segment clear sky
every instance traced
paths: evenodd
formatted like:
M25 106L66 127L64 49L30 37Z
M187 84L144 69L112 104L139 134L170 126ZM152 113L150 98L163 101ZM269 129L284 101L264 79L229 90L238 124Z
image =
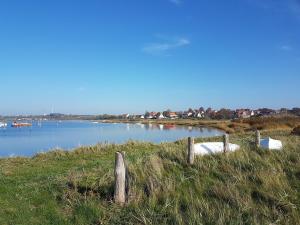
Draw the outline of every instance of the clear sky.
M161 110L166 109L181 110L191 107L235 108L242 107L258 108L263 106L274 108L300 106L300 0L294 0L114 0L0 0L0 78L1 82L0 95L0 114L36 114L54 112L88 114L117 113L142 113L146 110Z

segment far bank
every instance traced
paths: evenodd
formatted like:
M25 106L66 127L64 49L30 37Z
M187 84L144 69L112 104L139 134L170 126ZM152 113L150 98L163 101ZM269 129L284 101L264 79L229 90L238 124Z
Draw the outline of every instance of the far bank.
M296 116L283 116L281 115L279 116L254 117L244 119L223 120L201 119L118 119L102 120L98 120L104 123L139 123L146 124L150 123L157 124L166 124L188 126L205 127L209 127L219 129L224 131L228 133L236 133L252 131L257 129L266 131L277 130L289 130L294 128L300 125L300 117Z

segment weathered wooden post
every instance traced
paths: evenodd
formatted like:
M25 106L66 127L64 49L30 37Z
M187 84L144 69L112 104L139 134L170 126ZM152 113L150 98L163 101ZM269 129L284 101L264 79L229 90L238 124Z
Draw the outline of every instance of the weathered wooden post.
M223 147L224 153L228 152L229 150L229 135L228 134L224 134L223 137Z
M255 135L255 144L258 149L260 146L260 138L261 140L260 131L258 130L256 130Z
M125 201L128 202L129 198L128 200L129 196L129 188L130 190L129 183L129 179L128 166L125 155L125 151L123 151L122 154L124 160L125 170Z
M194 148L194 138L190 137L188 137L188 164L192 165L194 162L194 157L195 153Z
M126 190L125 192L126 184L126 171L124 153L116 152L115 157L115 173L114 171L115 178L114 197L114 201L119 204L123 205L125 203L126 199Z

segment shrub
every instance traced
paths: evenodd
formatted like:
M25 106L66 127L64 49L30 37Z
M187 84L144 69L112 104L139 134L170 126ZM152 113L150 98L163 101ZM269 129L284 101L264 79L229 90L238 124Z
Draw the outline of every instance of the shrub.
M292 131L292 134L296 135L300 135L300 126L295 127Z

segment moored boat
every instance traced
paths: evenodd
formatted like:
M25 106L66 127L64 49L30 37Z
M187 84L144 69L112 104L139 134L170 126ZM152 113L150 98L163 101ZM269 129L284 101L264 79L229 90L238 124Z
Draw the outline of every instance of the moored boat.
M16 128L21 127L29 127L33 125L30 123L23 123L13 122L11 126L12 127Z
M7 123L1 122L0 123L0 128L6 128L7 127Z

